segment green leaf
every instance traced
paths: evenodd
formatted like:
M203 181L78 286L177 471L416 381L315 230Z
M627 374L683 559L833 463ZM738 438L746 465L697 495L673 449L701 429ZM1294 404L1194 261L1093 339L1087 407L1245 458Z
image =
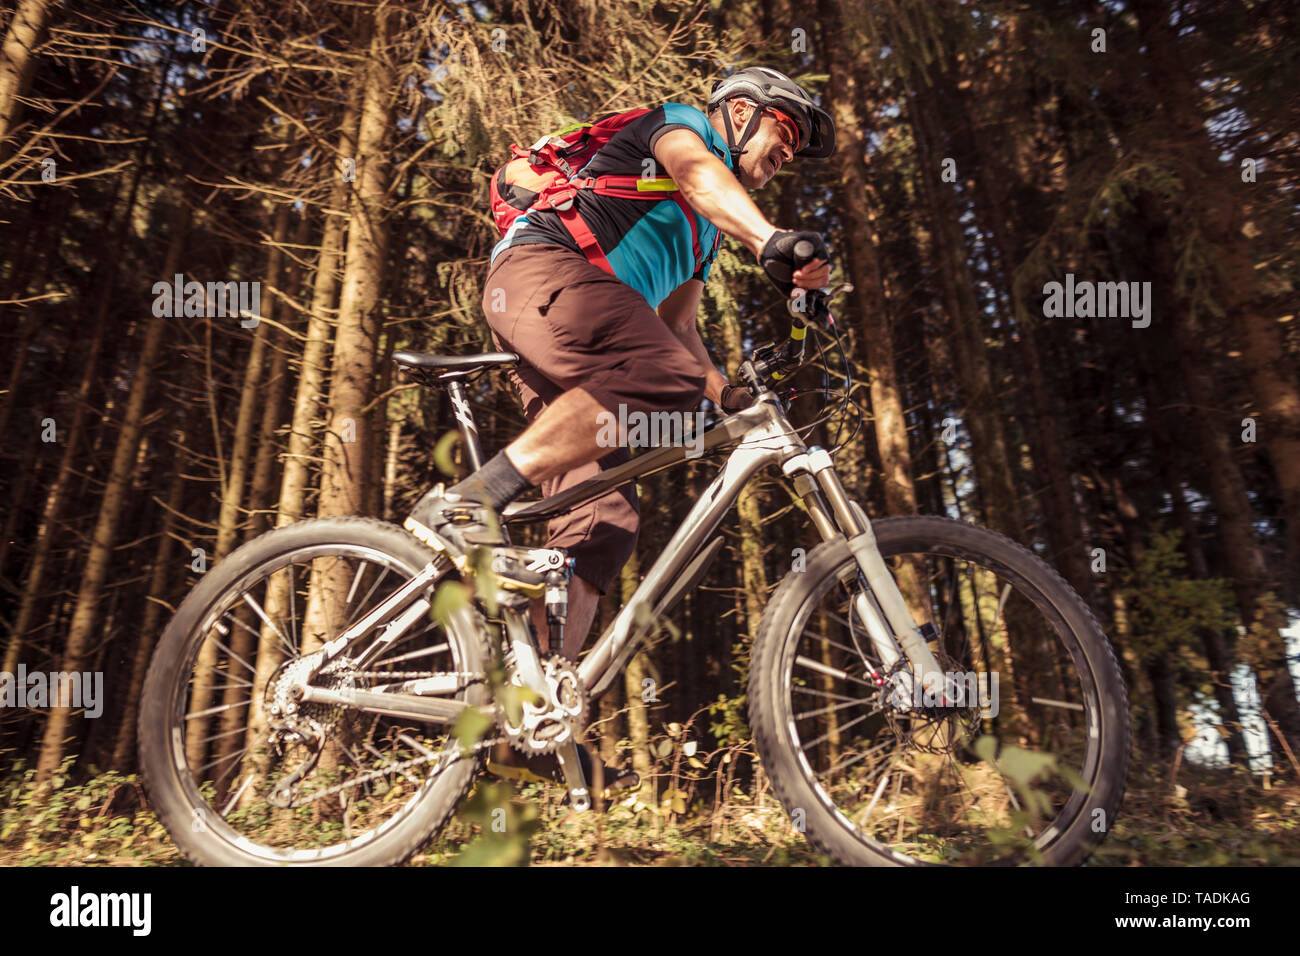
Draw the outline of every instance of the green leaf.
M454 454L455 446L463 441L462 437L458 431L453 430L446 433L439 439L434 448L434 461L437 468L445 474L451 477L459 477L459 469L456 464Z
M524 703L541 703L542 697L530 688L511 683L502 687L499 693L500 701L512 725L519 725L522 721L522 708Z
M488 832L480 835L460 854L448 862L455 867L505 867L518 866L527 861L528 842L518 836Z
M469 551L468 558L474 577L476 593L480 595L488 615L493 616L497 614L498 603L496 598L497 586L497 576L492 567L493 556L491 548L483 546L476 546Z
M1028 750L1012 745L1006 745L998 756L997 765L999 770L1021 787L1026 787L1039 775L1055 768L1056 760L1055 756Z
M453 734L465 750L470 750L476 745L488 728L492 726L493 720L481 711L473 707L464 709L453 727Z
M445 629L450 618L456 613L469 605L469 593L467 588L461 583L457 581L447 581L437 588L432 606L432 616Z
M1074 770L1068 766L1064 765L1056 768L1056 771L1069 783L1077 790L1090 794L1093 792L1092 787Z

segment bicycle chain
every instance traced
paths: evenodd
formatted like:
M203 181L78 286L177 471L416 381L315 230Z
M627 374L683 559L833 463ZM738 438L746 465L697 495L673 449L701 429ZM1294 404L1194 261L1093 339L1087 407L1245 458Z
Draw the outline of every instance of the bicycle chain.
M291 805L293 809L304 806L349 788L358 786L387 775L437 760L443 760L450 751L444 749L441 753L417 757L366 773L353 780L335 785ZM487 747L495 745L496 737L489 740L476 743L469 753L462 754L457 750L455 758L446 760L446 766L435 768L433 774L438 774L449 768L451 764L457 760L476 754Z
M438 677L452 677L472 683L481 681L485 679L485 675L481 673L465 672L433 671L410 672L374 671L359 671L351 675L358 678L369 679L394 679L411 680Z
M558 655L549 655L543 659L544 667L552 681L563 675L572 677L580 695L578 703L580 713L571 720L578 728L546 742L540 750L536 744L531 747L516 738L524 733L522 727L514 734L510 733L504 713L499 704L495 706L498 726L506 731L506 738L512 747L531 756L552 752L581 730L588 712L589 698L570 662ZM440 760L445 764L434 768L433 775L443 772L455 761L479 752L497 743L499 738L495 737L478 742L463 756L457 747L456 757L448 759L449 751L445 749L439 754L422 755L365 773L353 779L328 787L321 791L291 804L294 808L301 807L377 779ZM445 676L450 672L411 672L355 671L346 674L349 679L417 679L436 676ZM483 674L456 672L456 679L482 680Z

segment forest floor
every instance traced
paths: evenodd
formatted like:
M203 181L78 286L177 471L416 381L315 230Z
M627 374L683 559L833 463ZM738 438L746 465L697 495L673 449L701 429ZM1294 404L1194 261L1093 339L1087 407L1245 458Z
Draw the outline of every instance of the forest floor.
M494 864L591 865L714 866L722 865L815 866L832 862L810 847L769 793L755 800L736 787L721 804L698 801L676 814L668 799L659 812L633 794L613 803L602 813L574 814L563 805L564 791L534 783L511 786L485 777L445 830L412 858L411 865L489 865ZM1123 806L1106 841L1087 863L1091 866L1300 866L1300 786L1183 766L1175 782L1134 767ZM38 797L29 778L10 776L0 781L0 865L174 866L187 864L149 808L137 778L105 773L79 785L55 778L58 787Z

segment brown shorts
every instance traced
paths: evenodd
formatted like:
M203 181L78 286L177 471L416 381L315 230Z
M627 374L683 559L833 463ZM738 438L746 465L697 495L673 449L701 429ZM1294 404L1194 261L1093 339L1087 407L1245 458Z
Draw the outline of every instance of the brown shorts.
M518 353L525 361L510 374L530 423L563 392L581 385L605 408L616 414L621 403L630 411L687 411L696 408L704 392L705 372L639 292L595 266L578 253L554 243L530 243L507 248L497 258L487 279L482 304L497 347ZM635 485L630 483L549 522L547 547L565 548L575 559L575 573L605 594L635 547L639 518ZM547 497L628 460L629 451L621 447L598 460L540 484Z

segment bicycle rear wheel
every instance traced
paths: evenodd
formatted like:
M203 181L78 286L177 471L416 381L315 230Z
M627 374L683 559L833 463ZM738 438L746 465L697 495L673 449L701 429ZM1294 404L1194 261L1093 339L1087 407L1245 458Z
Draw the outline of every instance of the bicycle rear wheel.
M891 702L887 669L872 646L854 596L862 591L857 566L844 541L826 542L807 555L806 570L789 574L772 597L756 641L750 681L751 719L759 751L781 802L811 843L843 864L872 865L1023 863L1070 866L1086 859L1111 826L1125 789L1130 749L1127 695L1112 649L1086 604L1049 565L1008 538L969 524L933 517L903 517L873 523L877 543L919 625L930 623L938 632L930 647L951 679L942 694L917 692Z
M297 864L390 865L407 859L444 824L466 792L480 762L477 749L466 756L447 726L320 703L301 704L291 732L285 732L274 688L287 669L361 619L436 558L436 554L391 524L364 518L330 518L303 522L256 537L215 566L184 601L162 636L145 681L138 727L141 774L152 805L186 857L202 865L274 865ZM421 618L363 667L354 658L377 639L392 617L378 622L311 684L337 690L364 690L437 674L458 674L458 688L445 697L476 706L487 702L481 635ZM436 579L423 596L432 601Z

